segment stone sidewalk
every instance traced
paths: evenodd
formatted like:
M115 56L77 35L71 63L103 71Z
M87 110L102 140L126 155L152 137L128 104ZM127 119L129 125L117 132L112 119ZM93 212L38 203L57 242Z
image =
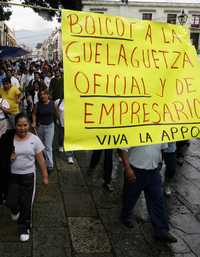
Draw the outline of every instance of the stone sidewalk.
M17 234L17 227L15 223L11 221L9 211L3 206L0 207L0 257L117 257L200 257L200 251L200 140L193 140L190 146L187 150L183 167L177 167L177 174L173 186L173 194L170 199L166 199L169 212L171 229L178 239L178 243L171 245L167 245L154 241L143 198L140 199L136 209L136 219L134 229L128 229L121 225L118 220L121 202L122 178L122 173L119 168L114 184L115 188L114 192L110 193L102 189L102 167L100 164L93 175L87 175L87 170L91 152L76 152L76 161L74 165L68 165L61 154L56 154L56 167L54 172L50 177L50 184L46 187L42 185L40 175L38 175L36 198L33 213L33 228L31 234L31 240L26 243L20 243Z

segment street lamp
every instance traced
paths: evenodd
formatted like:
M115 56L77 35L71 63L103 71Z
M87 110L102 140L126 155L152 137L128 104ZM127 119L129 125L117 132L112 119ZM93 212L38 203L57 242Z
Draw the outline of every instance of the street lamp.
M60 24L61 20L61 13L62 5L60 1L58 3L58 8L59 10L57 14L57 20Z
M187 13L186 15L183 9L181 13L178 17L178 20L180 25L185 25L187 21L188 17Z
M4 23L4 36L3 34L4 40L4 45L7 46L8 44L8 28Z

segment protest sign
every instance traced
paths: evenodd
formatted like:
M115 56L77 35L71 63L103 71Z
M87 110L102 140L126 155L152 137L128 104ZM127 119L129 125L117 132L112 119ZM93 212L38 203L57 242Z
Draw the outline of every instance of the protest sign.
M64 73L65 115L65 149L71 150L115 148L182 140L199 137L200 133L200 68L194 47L191 45L187 28L183 26L127 18L100 14L62 10L62 26Z

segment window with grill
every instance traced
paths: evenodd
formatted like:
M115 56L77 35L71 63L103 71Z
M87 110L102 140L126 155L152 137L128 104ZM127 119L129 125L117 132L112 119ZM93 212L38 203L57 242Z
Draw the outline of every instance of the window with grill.
M192 15L191 22L191 27L194 27L199 28L200 26L200 15Z
M152 20L152 13L143 13L142 15L142 19L145 20Z
M177 14L167 14L167 23L176 24L177 16Z

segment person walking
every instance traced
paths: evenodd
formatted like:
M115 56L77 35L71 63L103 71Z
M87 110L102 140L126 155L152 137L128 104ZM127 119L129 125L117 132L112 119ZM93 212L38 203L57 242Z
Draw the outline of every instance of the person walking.
M0 96L8 102L10 107L9 108L7 111L7 117L9 122L9 126L10 128L14 128L14 119L16 114L19 113L19 106L21 94L20 90L15 86L12 86L10 78L7 77L3 79L3 88L0 88Z
M58 125L58 136L59 152L64 152L64 119L64 97L63 94L61 98L56 100L55 103L56 109L59 116ZM68 163L70 164L74 164L73 153L72 151L68 151L64 153Z
M7 172L11 172L10 173L8 184L8 191L6 201L6 205L11 211L11 217L13 221L17 221L19 233L20 241L24 242L29 240L30 236L31 221L32 215L32 208L35 192L36 173L35 160L36 159L39 165L40 171L43 178L43 182L46 186L48 183L48 175L45 162L42 151L43 151L44 147L40 139L35 135L29 132L30 127L28 117L23 113L18 113L15 118L15 130L9 130L7 136L5 133L5 140L2 140L1 143L0 148L7 148L9 153L8 157L9 155L9 166ZM10 143L4 146L5 141Z
M38 134L45 147L44 153L45 155L47 166L48 172L50 173L52 172L54 167L53 156L53 151L52 147L54 135L54 115L56 114L56 110L54 102L51 100L49 98L48 90L46 89L41 89L41 91L39 91L39 100L35 105L33 109L32 118L32 127L37 129Z
M40 72L35 71L34 74L34 78L29 82L28 87L26 87L25 93L27 101L27 111L30 117L31 117L34 105L33 101L33 97L31 96L35 95L35 88L37 88L39 86L39 88L46 88L46 87L42 79L41 80L41 76ZM38 86L36 86L37 84Z
M3 134L0 139L0 204L6 203L5 202L7 196L8 188L8 184L10 173L11 162L10 161L11 155L14 150L14 146L13 143L15 131L13 130L7 130L6 133Z
M107 190L111 192L114 190L114 189L111 183L112 179L113 160L112 151L113 153L112 149L107 149L105 150L93 150L89 166L88 171L88 175L90 175L94 170L98 164L100 160L102 153L104 153L104 164L103 169L104 167L103 181L104 179L103 187Z
M51 71L48 71L45 76L44 78L44 82L48 89L49 89L50 83L52 78L52 74Z
M61 98L63 94L64 88L64 84L63 77L60 71L58 70L55 71L55 76L51 79L49 87L49 93L52 98L53 102L54 101Z
M7 77L9 77L11 81L11 83L12 85L18 87L16 88L20 89L20 85L19 81L17 77L17 74L15 69L11 69L13 70L7 70L7 75L6 73Z
M156 144L154 145L148 145L136 147L132 147L128 149L124 150L120 150L120 153L124 167L125 179L124 184L122 209L120 218L122 223L129 228L133 228L132 217L132 212L137 201L142 191L144 191L148 212L153 226L155 239L169 243L174 243L178 241L174 236L169 233L169 229L168 220L164 203L164 197L162 189L162 185L160 172L162 160L161 154L162 150L166 148L168 144Z

